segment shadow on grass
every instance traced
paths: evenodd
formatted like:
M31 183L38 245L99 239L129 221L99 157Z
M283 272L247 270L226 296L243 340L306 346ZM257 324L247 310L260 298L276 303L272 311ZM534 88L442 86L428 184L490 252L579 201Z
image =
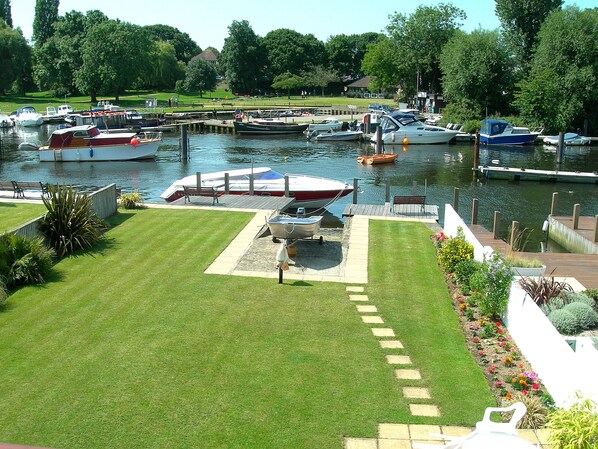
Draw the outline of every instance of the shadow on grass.
M0 208L15 208L18 206L14 203L9 203L11 202L3 203L5 202L0 202Z
M135 213L134 210L118 210L115 214L107 218L106 221L109 225L111 229L124 223L128 220L133 217ZM142 209L139 206L138 209Z
M311 287L314 285L307 282L301 280L299 281L294 281L296 282L285 284L294 287Z

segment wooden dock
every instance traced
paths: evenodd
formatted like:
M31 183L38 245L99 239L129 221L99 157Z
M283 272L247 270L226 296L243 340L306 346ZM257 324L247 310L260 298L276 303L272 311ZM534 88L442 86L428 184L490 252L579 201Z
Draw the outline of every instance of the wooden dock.
M514 252L514 255L539 260L547 266L544 276L565 277L571 277L576 279L587 288L598 288L598 254L549 253ZM494 239L492 232L487 230L479 225L470 225L470 228L482 245L489 246L501 251L503 254L507 253L509 246L505 241Z
M185 203L185 198L180 198L170 204L181 206L185 205L194 206L212 206L220 208L256 210L278 210L283 211L291 207L294 202L294 198L259 195L238 195L224 194L218 198L219 202L213 205L212 197L204 196L190 196L190 202Z
M553 170L542 170L507 167L497 167L479 166L478 170L485 178L492 179L498 179L516 181L558 182L583 183L598 184L598 172L572 172Z
M424 205L423 210L421 205L395 205L392 211L390 207L390 202L383 205L359 204L350 204L345 207L342 213L342 217L363 216L369 216L403 218L411 218L425 220L431 220L438 221L439 217L438 212L439 209L437 205Z

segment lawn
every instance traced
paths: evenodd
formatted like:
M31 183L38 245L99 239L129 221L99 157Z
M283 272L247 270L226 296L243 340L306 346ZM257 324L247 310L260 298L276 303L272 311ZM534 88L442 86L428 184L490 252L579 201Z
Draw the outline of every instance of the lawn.
M442 419L411 418L399 384L369 328L362 323L342 284L288 281L282 287L274 280L202 274L210 263L249 220L251 214L231 212L147 209L122 212L111 219L114 227L107 232L107 240L99 249L74 256L58 263L56 277L42 287L26 287L13 294L0 314L0 441L60 448L342 448L342 436L376 436L378 422L440 422L471 425L493 401L481 374L466 349L443 280L436 267L428 230L422 225L376 222L371 225L370 281L367 294L396 331L424 376L444 414Z
M18 203L0 202L0 233L2 233L28 221L43 215L46 211L44 204Z

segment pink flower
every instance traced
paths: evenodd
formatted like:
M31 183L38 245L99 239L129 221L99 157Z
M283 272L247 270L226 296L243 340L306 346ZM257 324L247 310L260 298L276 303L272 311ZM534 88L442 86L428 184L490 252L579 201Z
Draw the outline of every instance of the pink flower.
M535 382L532 386L532 389L536 391L540 389L539 385L536 383Z
M527 395L528 393L528 391L524 389L520 391L523 393L521 394Z
M501 334L503 333L503 330L499 328L497 331L500 335Z

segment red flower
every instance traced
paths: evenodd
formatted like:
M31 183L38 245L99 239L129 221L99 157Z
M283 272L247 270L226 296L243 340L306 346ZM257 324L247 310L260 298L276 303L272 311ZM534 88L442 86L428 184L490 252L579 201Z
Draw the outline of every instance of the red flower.
M535 382L532 386L532 389L537 391L538 390L540 389L539 385L536 383Z
M501 327L501 323L499 322L495 322L495 324L497 327Z
M497 331L500 335L501 334L503 333L503 330L499 328Z
M520 391L523 393L521 394L527 395L528 393L528 391L524 389Z

